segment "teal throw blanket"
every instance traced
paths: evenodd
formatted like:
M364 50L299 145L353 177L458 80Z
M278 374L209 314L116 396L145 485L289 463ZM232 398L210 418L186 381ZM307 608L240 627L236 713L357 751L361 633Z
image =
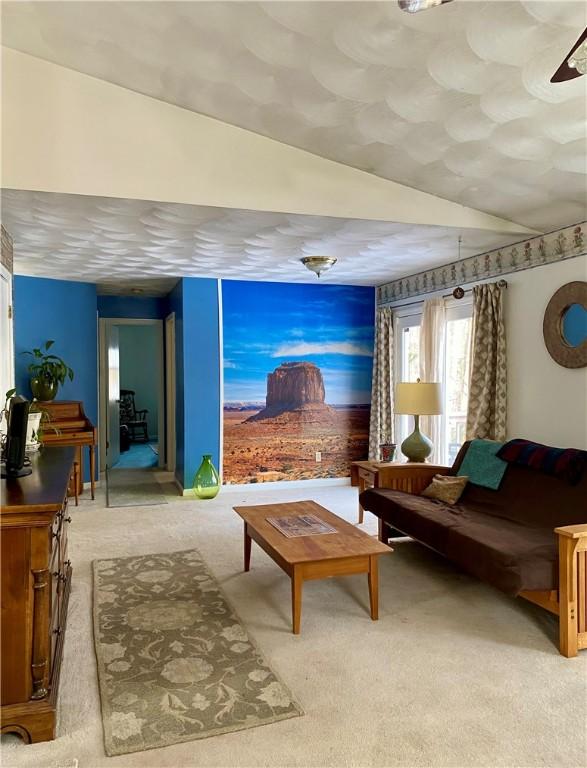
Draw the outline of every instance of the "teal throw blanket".
M480 439L473 439L457 473L458 476L467 476L471 483L494 490L498 490L507 467L506 462L495 455L504 444L500 442Z

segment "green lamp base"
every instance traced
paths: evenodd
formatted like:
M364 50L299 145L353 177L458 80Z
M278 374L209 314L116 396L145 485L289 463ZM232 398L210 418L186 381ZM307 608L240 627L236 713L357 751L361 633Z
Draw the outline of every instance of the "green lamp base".
M429 438L421 433L419 427L419 415L414 416L415 422L415 427L413 433L406 438L402 443L401 448L402 453L406 456L409 462L425 462L428 457L432 452L433 448L433 444Z

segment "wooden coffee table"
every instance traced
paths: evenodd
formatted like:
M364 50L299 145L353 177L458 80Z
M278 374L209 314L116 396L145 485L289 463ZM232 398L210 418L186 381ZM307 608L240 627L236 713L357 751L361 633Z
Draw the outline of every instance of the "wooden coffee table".
M244 520L244 571L250 571L251 539L255 541L291 578L293 634L300 634L302 584L306 580L363 573L368 575L371 619L378 620L378 556L393 551L388 547L313 501L233 507ZM337 533L288 538L267 521L268 517L296 516L310 513L336 529Z

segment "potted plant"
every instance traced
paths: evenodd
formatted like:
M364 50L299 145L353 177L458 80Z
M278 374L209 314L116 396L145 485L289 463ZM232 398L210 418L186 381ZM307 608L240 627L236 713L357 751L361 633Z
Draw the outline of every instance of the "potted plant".
M394 459L396 448L396 444L389 440L387 440L380 444L380 459L382 463L389 463L394 461Z
M73 381L74 375L73 371L60 357L48 353L55 341L47 340L42 348L37 348L23 353L33 358L28 368L30 376L30 386L34 399L41 401L51 401L56 397L59 385L63 385L66 379Z

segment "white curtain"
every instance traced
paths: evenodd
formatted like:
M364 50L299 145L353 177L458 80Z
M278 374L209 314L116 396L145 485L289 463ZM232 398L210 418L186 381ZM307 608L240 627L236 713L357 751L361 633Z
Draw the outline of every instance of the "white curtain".
M425 301L423 307L420 335L420 377L423 382L439 382L444 388L444 369L446 326L446 312L444 298L434 298ZM433 444L433 451L429 459L432 463L443 463L442 427L441 416L422 416L421 421L421 431L430 438Z
M375 329L370 422L369 445L369 459L377 461L380 457L380 445L387 442L391 442L393 437L393 389L392 372L393 350L393 314L391 308L385 307L377 310Z

